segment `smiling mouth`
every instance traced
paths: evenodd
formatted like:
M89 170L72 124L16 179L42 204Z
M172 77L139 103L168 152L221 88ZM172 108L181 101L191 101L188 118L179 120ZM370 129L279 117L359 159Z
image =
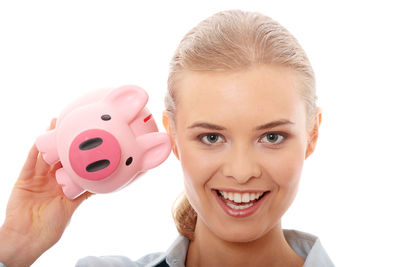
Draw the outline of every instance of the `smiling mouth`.
M218 196L226 205L232 209L237 210L242 210L247 209L253 206L267 194L271 191L259 192L248 192L244 193L232 192L225 191L215 190Z

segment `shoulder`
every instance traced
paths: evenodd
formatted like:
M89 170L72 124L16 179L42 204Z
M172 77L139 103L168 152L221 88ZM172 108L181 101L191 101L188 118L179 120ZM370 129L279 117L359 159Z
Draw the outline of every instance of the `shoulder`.
M124 256L102 256L100 257L90 256L80 259L74 267L130 267L165 266L184 266L189 240L182 236L178 236L178 237L173 243L168 250L164 253L158 252L149 254L135 261L132 260Z
M318 237L307 233L295 230L283 230L284 236L288 243L295 252L300 256L305 259L305 263L302 267L312 267L316 266L321 267L333 267L334 265L327 253L323 247Z
M145 256L135 261L132 260L127 257L123 256L102 256L98 257L94 256L88 256L81 259L76 263L75 267L135 267L154 266L153 262L157 262L162 261L165 257L165 253L158 252L160 253L152 253Z

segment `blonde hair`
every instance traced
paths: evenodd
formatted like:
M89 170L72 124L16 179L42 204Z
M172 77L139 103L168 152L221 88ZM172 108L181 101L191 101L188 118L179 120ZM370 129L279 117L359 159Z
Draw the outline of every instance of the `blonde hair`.
M315 79L313 70L305 52L292 34L277 22L268 17L256 12L248 12L237 10L230 10L217 13L201 22L186 34L176 50L170 63L170 71L168 79L168 91L165 99L166 111L174 129L176 124L175 119L176 109L179 99L177 95L177 82L180 74L186 70L195 71L239 71L258 64L274 64L287 67L300 74L301 80L300 93L305 102L308 120L308 124L311 125L316 109ZM173 208L173 215L178 232L192 240L194 231L197 215L184 194Z

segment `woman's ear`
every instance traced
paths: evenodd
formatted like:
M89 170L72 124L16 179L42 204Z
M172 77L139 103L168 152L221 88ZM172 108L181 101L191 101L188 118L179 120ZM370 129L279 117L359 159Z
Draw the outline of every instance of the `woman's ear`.
M180 160L175 138L176 138L174 123L168 114L167 111L164 111L163 114L163 119L162 119L164 127L166 131L171 138L172 144L172 150L178 160Z
M310 130L308 134L308 141L305 158L307 159L314 151L316 146L319 134L319 127L321 123L322 119L322 116L321 109L318 107L316 111L314 119L313 126Z

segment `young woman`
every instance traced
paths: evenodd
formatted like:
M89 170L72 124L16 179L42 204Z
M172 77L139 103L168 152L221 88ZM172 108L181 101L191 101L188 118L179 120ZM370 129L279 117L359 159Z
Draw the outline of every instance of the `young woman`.
M288 31L276 22L261 14L238 11L227 11L218 13L200 23L184 37L174 55L171 64L163 123L173 142L173 152L182 164L185 192L175 209L174 215L178 230L181 234L166 253L150 254L135 262L123 257L89 257L79 260L78 266L334 266L317 238L311 235L296 231L289 231L281 229L281 218L295 198L304 161L314 150L318 137L321 114L316 105L314 73L305 53L296 40ZM55 181L54 172L59 166L47 166L33 146L10 198L5 222L0 231L0 260L7 266L29 266L45 251L58 241L74 211L90 194L86 193L73 201L64 198L62 191Z

